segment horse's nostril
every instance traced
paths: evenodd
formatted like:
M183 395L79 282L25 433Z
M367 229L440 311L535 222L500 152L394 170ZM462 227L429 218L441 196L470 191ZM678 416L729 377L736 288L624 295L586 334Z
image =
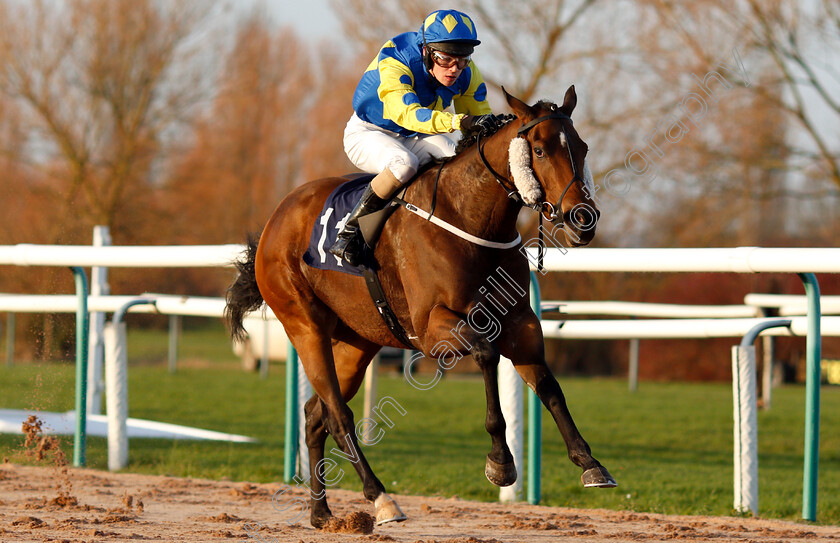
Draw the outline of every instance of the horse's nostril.
M589 230L596 226L600 216L600 211L587 207L578 207L563 214L565 223L570 224L583 231Z
M598 219L597 215L592 213L588 211L579 211L576 213L576 217L578 225L582 227L588 228L592 226L596 223Z

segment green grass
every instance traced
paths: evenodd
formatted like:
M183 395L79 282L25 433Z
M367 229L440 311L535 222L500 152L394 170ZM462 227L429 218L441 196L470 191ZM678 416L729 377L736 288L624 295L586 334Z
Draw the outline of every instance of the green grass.
M583 489L579 481L580 471L568 459L558 432L547 412L543 412L543 443L542 504L657 512L673 514L733 514L731 384L642 383L637 393L629 394L625 380L560 378L574 417L596 456L619 481L618 489ZM129 472L265 482L282 479L284 422L284 365L273 364L268 380L241 371L218 330L185 331L180 351L183 360L204 360L203 367L184 363L174 375L166 373L166 336L162 332L130 333L130 416L254 436L260 443L250 444L131 439ZM405 417L388 410L394 424L379 443L362 449L389 492L449 496L492 501L499 493L483 476L484 459L491 443L484 429L484 391L479 377L447 377L430 391L416 391L399 376L381 375L378 394L392 396L406 411ZM787 386L774 390L773 410L759 413L760 516L796 520L801 516L804 386ZM73 409L74 369L67 363L0 368L0 408L33 408L56 411ZM840 387L822 387L822 401L818 522L840 525ZM88 466L106 470L106 444L104 438L88 438ZM1 435L0 455L21 463L21 435ZM345 474L338 487L360 490L361 486L348 461L339 460ZM362 400L358 396L350 403L359 420ZM64 438L66 452L72 450L72 437Z

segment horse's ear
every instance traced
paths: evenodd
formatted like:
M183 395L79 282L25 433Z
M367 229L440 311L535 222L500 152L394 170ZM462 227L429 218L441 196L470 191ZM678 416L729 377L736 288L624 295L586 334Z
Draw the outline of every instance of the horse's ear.
M570 117L576 105L577 99L574 85L572 85L566 92L563 103L560 109L564 113Z
M531 109L528 105L517 98L509 94L502 85L501 87L508 104L519 119L522 120L533 116Z

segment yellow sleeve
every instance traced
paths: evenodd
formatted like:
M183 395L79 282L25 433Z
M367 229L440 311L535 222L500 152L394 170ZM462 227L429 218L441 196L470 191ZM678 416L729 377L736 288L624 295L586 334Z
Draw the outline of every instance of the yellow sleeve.
M408 130L428 134L450 133L454 130L453 121L456 115L443 111L440 99L430 107L422 107L414 90L414 77L409 68L394 58L386 57L379 61L380 83L378 90L378 95L383 104L383 117L394 122Z
M492 111L486 98L487 92L486 85L480 72L475 63L471 61L469 67L471 73L471 77L469 85L466 91L461 95L454 98L453 103L455 111L460 114L478 115L491 114Z

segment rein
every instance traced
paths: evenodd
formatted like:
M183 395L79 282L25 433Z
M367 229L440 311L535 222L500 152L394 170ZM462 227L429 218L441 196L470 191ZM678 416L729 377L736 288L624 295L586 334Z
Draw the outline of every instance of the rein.
M480 132L477 136L477 142L478 154L487 170L493 175L495 179L505 191L508 197L522 206L526 206L518 190L509 178L503 176L497 172L494 169L484 155ZM508 163L508 176L510 176L510 166ZM539 209L532 206L527 206L533 208L539 211Z
M435 216L434 213L436 206L438 188L441 175L444 167L448 160L444 158L441 162L436 175L432 194L432 198L430 208L428 212L408 202L404 199L407 188L403 190L402 196L393 197L393 202L411 212L461 238L474 244L485 247L495 249L509 249L515 247L521 243L521 236L518 231L515 239L509 242L498 242L477 237ZM518 198L521 204L521 198L514 187L512 194L515 196L508 196ZM492 172L493 170L485 160L485 164Z
M562 216L557 213L567 192L576 181L583 181L578 173L568 143L566 146L573 174L572 178L566 186L556 204L552 204L544 200L530 205L525 203L515 184L510 178L510 164L508 164L508 177L503 176L494 169L485 156L481 132L477 136L477 144L478 153L485 167L493 176L505 192L508 197L521 206L532 208L540 214L540 226L539 230L540 242L539 263L538 267L542 272L544 249L542 223L544 218L553 223L560 218L559 227L564 228ZM443 168L447 161L443 160L436 175L435 179L430 211L423 210L400 197L396 197L392 200L398 205L461 238L480 246L497 249L508 249L517 246L521 241L521 236L517 232L517 237L509 242L498 242L477 237L470 234L439 218L434 215L436 204L438 185ZM523 125L517 132L517 137L523 137L533 127L547 120L558 119L571 121L570 116L557 112L539 117ZM565 127L561 124L562 131L567 142L569 141Z

